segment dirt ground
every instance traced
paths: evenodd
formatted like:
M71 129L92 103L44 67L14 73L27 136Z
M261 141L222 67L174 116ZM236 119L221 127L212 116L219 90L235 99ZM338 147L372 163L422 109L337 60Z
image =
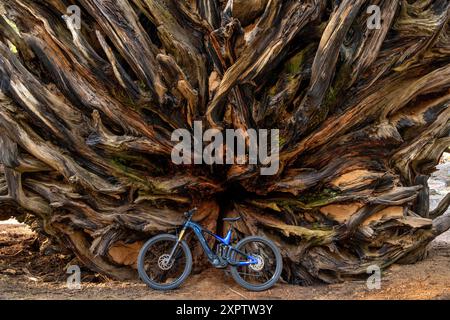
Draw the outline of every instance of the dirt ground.
M232 278L222 271L213 269L191 276L180 289L169 292L160 292L149 289L145 284L138 282L119 282L110 280L82 269L82 288L79 290L67 289L65 269L67 265L74 263L69 256L53 253L50 247L40 252L36 237L25 225L11 224L0 224L0 299L169 299L294 299L298 300L315 299L450 299L450 233L445 234L431 244L428 258L414 265L395 265L382 274L381 290L368 290L365 281L354 281L331 285L303 287L280 283L270 290L260 293L248 292L233 282Z

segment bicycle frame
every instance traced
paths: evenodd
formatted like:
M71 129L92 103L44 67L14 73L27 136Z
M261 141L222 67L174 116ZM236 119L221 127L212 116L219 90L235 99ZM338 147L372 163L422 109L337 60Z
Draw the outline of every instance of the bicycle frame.
M212 236L228 249L225 263L226 265L239 266L245 266L258 263L258 260L251 256L238 250L230 245L232 234L232 229L230 228L227 233L227 235L223 238L213 233L196 223L191 221L190 217L184 224L179 236L176 244L172 250L171 254L169 259L172 259L174 253L179 244L182 240L184 236L187 229L193 230L201 245L210 263L217 267L218 262L224 262L222 257L218 255L211 249L206 240L204 236L204 232ZM247 258L247 261L231 261L231 252L235 252Z

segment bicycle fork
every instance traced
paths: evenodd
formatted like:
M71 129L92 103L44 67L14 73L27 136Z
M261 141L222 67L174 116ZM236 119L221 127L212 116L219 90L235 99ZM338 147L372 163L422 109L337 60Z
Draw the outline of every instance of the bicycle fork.
M174 253L175 255L176 249L177 249L179 244L182 240L186 231L186 225L182 230L179 235L176 243L172 249L168 259L169 262L171 262L173 258Z

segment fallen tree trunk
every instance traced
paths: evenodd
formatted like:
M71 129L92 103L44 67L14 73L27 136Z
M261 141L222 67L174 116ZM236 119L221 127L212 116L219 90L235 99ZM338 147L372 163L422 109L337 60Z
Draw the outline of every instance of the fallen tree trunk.
M450 56L449 3L445 0L398 1L252 0L245 1L183 0L107 0L47 1L5 0L0 13L0 220L13 215L34 222L36 229L73 251L87 267L119 279L134 278L136 254L144 240L157 233L172 232L183 222L182 210L199 206L197 220L210 229L222 232L221 218L239 213L244 219L236 225L240 237L256 233L273 239L282 250L285 268L282 276L291 283L334 282L366 273L368 265L384 268L395 262L413 262L423 257L428 243L450 227L450 217L443 215L450 203L448 196L430 213L427 180L450 143ZM175 165L171 159L172 148L171 133L178 128L192 129L194 121L202 121L204 128L228 129L280 129L280 168L275 176L262 176L257 165ZM70 4L80 7L81 29L61 18ZM372 30L367 23L367 6L380 6L381 26ZM193 255L200 261L200 251L197 246Z

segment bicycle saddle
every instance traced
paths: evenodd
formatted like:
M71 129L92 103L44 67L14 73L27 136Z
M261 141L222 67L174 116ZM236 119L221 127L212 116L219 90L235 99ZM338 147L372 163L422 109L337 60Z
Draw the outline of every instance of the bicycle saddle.
M226 221L233 222L237 221L241 219L241 217L235 217L231 218L224 218L221 220Z

